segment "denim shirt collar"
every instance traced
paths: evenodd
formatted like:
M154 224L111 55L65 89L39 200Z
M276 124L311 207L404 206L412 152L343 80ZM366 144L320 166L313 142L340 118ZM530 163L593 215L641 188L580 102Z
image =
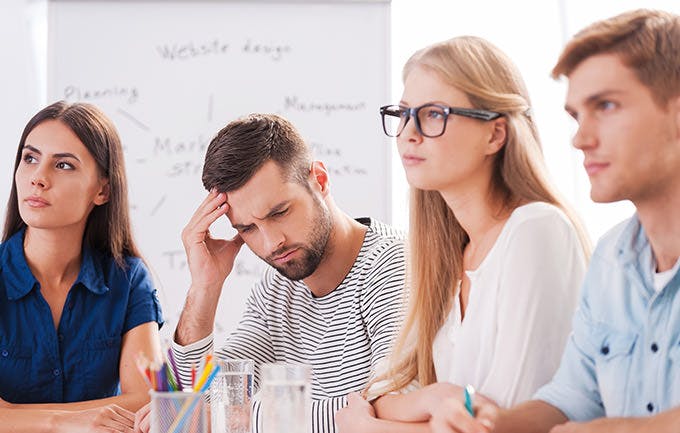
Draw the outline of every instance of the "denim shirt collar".
M25 227L4 242L0 255L0 273L4 283L8 300L17 300L27 295L38 285L38 281L33 275L26 261L23 246ZM96 261L91 248L83 247L82 254L82 262L79 274L73 286L80 284L95 294L103 294L109 291L102 277L102 270L100 264Z
M643 227L640 222L636 213L628 222L622 231L616 244L619 260L624 267L635 270L638 276L649 293L655 295L653 279L653 265L655 262L652 249ZM669 282L669 284L679 278L680 270Z
M651 247L636 213L627 223L622 231L616 244L620 262L625 265L631 264L651 263L643 259L649 259L652 257L640 257L643 255L651 254Z

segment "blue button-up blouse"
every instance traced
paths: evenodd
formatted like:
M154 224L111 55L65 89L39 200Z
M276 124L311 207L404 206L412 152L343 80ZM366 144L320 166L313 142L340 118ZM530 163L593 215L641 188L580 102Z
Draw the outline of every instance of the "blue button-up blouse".
M40 285L29 269L23 250L24 229L0 245L0 397L12 403L40 403L69 402L96 399L113 396L119 392L119 365L122 338L125 333L141 324L154 321L161 326L163 322L161 308L149 272L140 258L126 257L127 269L118 267L112 257L88 248L83 249L81 269L77 278L67 296L59 325L55 328L50 309L40 291Z

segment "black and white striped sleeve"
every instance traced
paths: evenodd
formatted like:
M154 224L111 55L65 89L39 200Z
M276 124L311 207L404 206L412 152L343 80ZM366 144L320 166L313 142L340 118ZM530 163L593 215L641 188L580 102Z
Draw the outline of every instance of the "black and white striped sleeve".
M406 270L404 244L400 242L389 242L378 250L372 263L367 268L361 303L362 312L368 333L371 347L371 375L373 375L379 362L390 354L396 336L402 324L406 307L405 296L405 290Z
M259 389L260 377L260 366L265 363L270 363L275 361L274 353L265 318L262 312L262 299L257 288L251 292L246 305L246 309L236 329L229 336L224 345L215 350L215 355L220 358L253 359L255 364L254 379L255 390ZM172 347L182 385L186 387L190 386L192 365L198 366L207 354L213 351L213 334L204 339L183 347L174 342Z
M335 412L347 405L346 397L342 397L334 397L317 400L312 400L311 413L311 433L336 433L334 418ZM253 410L251 420L254 433L263 433L263 418L261 402L256 400L253 405Z

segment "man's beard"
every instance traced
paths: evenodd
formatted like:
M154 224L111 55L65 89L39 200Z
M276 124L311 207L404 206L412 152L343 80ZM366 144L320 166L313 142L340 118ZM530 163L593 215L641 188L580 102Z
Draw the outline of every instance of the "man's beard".
M306 278L315 272L327 252L328 244L332 228L332 221L329 211L323 206L319 200L315 197L316 206L318 211L315 220L311 222L316 225L314 225L307 244L301 244L285 246L272 253L264 260L273 267L280 273L288 279L296 281ZM301 258L293 259L281 265L275 264L273 258L281 255L296 248L301 252Z

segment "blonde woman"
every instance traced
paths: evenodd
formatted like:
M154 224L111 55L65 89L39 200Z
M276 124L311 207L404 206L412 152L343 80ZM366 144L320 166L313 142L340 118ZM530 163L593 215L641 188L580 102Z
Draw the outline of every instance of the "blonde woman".
M410 230L410 256L411 288L409 313L385 373L370 385L366 396L372 405L355 395L349 395L349 406L335 415L341 432L426 431L431 409L440 398L462 397L461 386L469 384L504 407L527 399L555 373L567 338L589 250L589 242L580 225L548 179L537 131L530 112L530 101L521 76L507 56L485 40L475 37L458 37L417 51L403 67L404 91L400 104L380 108L386 135L395 137L411 191Z

